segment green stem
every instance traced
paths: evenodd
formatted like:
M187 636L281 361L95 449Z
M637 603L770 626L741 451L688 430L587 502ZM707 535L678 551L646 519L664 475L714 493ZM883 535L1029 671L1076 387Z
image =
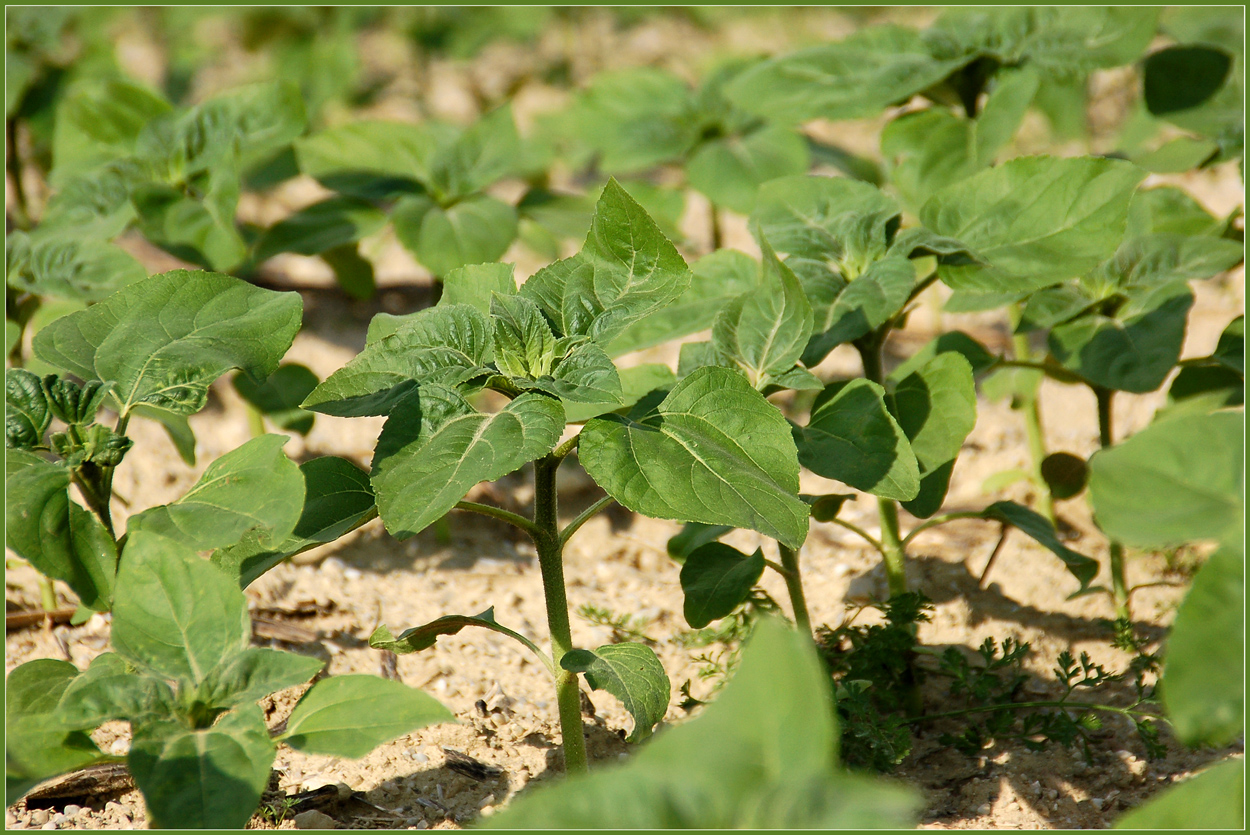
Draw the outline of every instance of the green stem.
M537 538L539 531L532 521L520 515L503 509L480 503L462 500L455 505L455 509L473 512L492 517L509 523L523 530L533 538Z
M1042 474L1042 463L1046 456L1045 439L1041 421L1040 404L1040 381L1038 386L1024 395L1020 408L1024 418L1027 441L1031 459L1030 476L1037 492L1038 510L1053 526L1056 520L1051 492ZM1019 302L1010 306L1009 310L1013 332L1012 341L1014 356L1017 361L1030 362L1035 361L1029 342L1027 333L1015 333L1023 315L1023 307Z
M782 543L778 542L781 563L785 570L781 572L788 590L797 627L805 633L811 635L812 627L802 584L798 550L790 548Z
M723 233L720 220L718 206L714 203L710 203L711 248L712 253L718 250L723 246Z
M533 536L539 559L552 643L552 656L557 666L556 686L566 773L584 773L588 771L586 750L581 718L578 675L559 666L561 660L573 647L563 571L562 541L558 525L558 503L556 489L556 475L561 459L553 454L534 462L535 488Z
M257 438L266 434L266 430L264 422L263 413L256 407L250 403L246 403L246 408L249 430L253 438Z
M577 531L590 519L615 501L611 496L605 496L595 502L572 521L559 535L559 544L562 549Z
M41 605L44 612L51 613L57 608L56 603L56 595L53 579L41 574L39 577L39 582Z
M905 593L907 589L904 567L905 551L900 537L897 504L892 500L878 497L878 505L882 531L882 550L890 594L891 597Z
M884 556L884 549L880 541L879 541L861 528L847 521L835 517L831 522L839 525L855 533L865 540L871 545L880 553Z
M558 446L552 452L550 456L558 460L562 459L572 452L578 445L580 438L580 433L579 433Z
M1129 588L1125 574L1124 549L1122 543L1111 539L1109 546L1109 557L1113 596L1116 608L1117 618L1128 621L1132 617L1129 603ZM1105 448L1114 445L1113 420L1113 402L1115 391L1096 385L1093 389L1097 401L1100 447Z
M952 521L967 518L984 518L980 512L967 511L965 512L954 512L933 517L915 527L907 536L902 539L901 546L905 550L915 536L928 529Z

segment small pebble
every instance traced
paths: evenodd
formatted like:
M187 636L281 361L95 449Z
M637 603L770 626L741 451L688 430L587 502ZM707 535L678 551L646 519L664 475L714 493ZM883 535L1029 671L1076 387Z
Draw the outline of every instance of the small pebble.
M17 822L17 818L15 814L10 810L6 810L5 825L7 827L11 827Z
M48 822L50 817L49 812L45 809L36 809L31 814L29 822L31 826L42 826Z
M57 823L50 821L44 825L40 828L44 830L55 831L57 828Z
M980 805L977 809L978 815L984 816L989 815L991 811L991 807L989 803L985 803Z
M309 810L295 815L294 822L297 829L335 829L339 828L339 822L322 812L315 810Z
M429 761L429 758L426 754L418 752L412 756L413 760L418 763L425 763Z
M1058 791L1055 789L1049 789L1046 793L1047 798L1052 801L1058 799Z
M62 825L68 822L69 819L67 815L63 814L58 814L52 818L50 822L56 826Z
M1104 800L1101 798L1092 798L1091 803L1095 809L1101 811L1104 805Z
M69 817L73 817L81 813L82 809L80 806L73 804L69 804L64 807L64 814Z
M422 819L416 824L416 828L420 830L428 829L429 825L426 820Z
M359 569L350 566L343 569L343 574L346 579L351 580L359 580L363 575Z

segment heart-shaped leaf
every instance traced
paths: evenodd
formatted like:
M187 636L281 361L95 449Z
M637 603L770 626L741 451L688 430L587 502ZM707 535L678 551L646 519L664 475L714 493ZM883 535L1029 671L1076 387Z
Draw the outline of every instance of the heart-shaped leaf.
M635 408L628 416L608 415L588 421L580 437L579 460L594 480L625 507L652 517L730 525L756 530L798 548L807 534L808 508L798 498L798 462L795 448L783 416L737 371L708 367L694 370L653 409Z
M722 543L713 541L691 551L687 555L680 574L680 579L685 598L683 611L687 623L693 628L699 629L707 626L710 622L727 616L745 600L762 575L766 561L760 548L750 556Z
M376 446L371 478L381 516L389 532L400 540L414 535L450 511L476 483L498 479L549 452L558 441L565 424L563 410L558 400L536 393L521 394L498 413L488 415L475 410L454 390L431 384L410 395L393 409Z
M426 726L453 720L454 714L424 692L398 682L367 675L338 675L319 681L298 702L288 719L286 729L280 740L295 749L305 752L351 758L362 757L377 746Z
M754 208L759 187L764 183L777 178L802 174L810 166L810 153L804 136L786 127L774 124L740 135L730 135L703 143L691 156L686 165L686 172L691 186L708 197L715 207L721 206L746 215Z
M920 488L920 475L917 461L904 432L886 406L883 387L864 378L844 383L832 383L816 398L807 427L792 427L801 463L813 472L885 498L904 500L915 498Z
M427 268L436 276L440 277L457 268L496 260L504 254L516 235L517 217L514 207L486 195L474 195L446 207L441 207L425 196L404 197L396 206L391 215L397 238Z
M185 415L197 412L206 402L208 386L230 368L239 368L261 381L277 368L301 323L302 302L298 294L263 290L233 277L211 273L176 270L137 282L92 307L57 320L37 334L33 347L38 358L87 380L114 381L113 395L123 416L140 403ZM158 329L150 326L155 320L162 324Z
M593 690L605 690L620 700L634 720L634 727L626 741L639 742L649 737L666 712L671 692L671 685L661 663L653 650L641 643L628 642L602 646L594 650L575 649L565 654L559 664L566 670L582 673Z

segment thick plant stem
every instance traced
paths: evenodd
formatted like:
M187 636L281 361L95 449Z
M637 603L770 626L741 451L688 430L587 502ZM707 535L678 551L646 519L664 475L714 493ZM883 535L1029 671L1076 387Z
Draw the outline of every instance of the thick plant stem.
M1118 619L1128 620L1132 617L1129 605L1129 588L1125 577L1124 548L1120 542L1112 540L1109 545L1110 572L1112 581L1112 591ZM1114 390L1101 387L1093 387L1098 409L1100 447L1106 448L1114 444L1113 425L1113 406Z
M556 684L566 773L587 773L587 757L581 719L579 685L576 673L560 668L560 660L573 648L563 572L562 549L557 514L556 472L562 459L550 455L534 462L535 478L534 542L538 553L552 643L552 656L556 666Z
M811 622L803 589L798 550L790 548L782 543L778 542L781 563L784 570L783 575L791 601L796 626L807 634L811 634Z
M905 555L900 537L897 505L893 500L878 497L878 504L882 530L881 542L890 595L892 597L907 592L907 587L904 569L904 559Z
M1053 525L1056 521L1051 492L1042 475L1042 463L1047 454L1041 420L1039 389L1035 389L1024 396L1019 408L1024 418L1027 441L1030 454L1030 476L1037 490L1037 510ZM1030 362L1034 360L1027 334L1013 333L1012 340L1014 358L1019 361ZM1013 330L1017 327L1022 316L1023 308L1019 302L1010 306L1010 314Z

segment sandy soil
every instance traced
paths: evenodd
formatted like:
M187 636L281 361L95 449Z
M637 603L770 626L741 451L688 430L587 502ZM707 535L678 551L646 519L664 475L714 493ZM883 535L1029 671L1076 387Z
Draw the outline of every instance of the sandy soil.
M351 762L279 749L268 805L287 795L337 783L340 792L299 823L362 828L457 828L492 813L519 790L560 773L557 720L552 687L525 650L493 632L466 630L419 654L394 658L368 649L366 638L379 622L399 629L451 613L476 613L494 605L499 621L544 643L546 621L538 566L530 542L500 522L453 513L446 543L429 531L403 543L391 539L377 522L270 572L247 590L256 617L295 627L297 641L258 641L325 660L329 675L358 672L391 676L433 694L455 711L459 722L424 729ZM1187 751L1169 739L1166 759L1148 763L1131 725L1109 721L1097 737L1092 767L1074 752L1052 746L1040 754L1002 743L971 758L938 745L939 726L924 728L896 776L924 791L924 828L1103 828L1144 799L1214 759L1241 755L1241 743L1222 751ZM1053 556L1018 534L1011 535L984 590L977 581L998 536L997 526L963 520L921 535L911 547L910 581L936 602L935 616L919 632L925 646L973 648L988 636L1029 641L1033 693L1054 692L1053 659L1065 648L1121 670L1129 656L1109 646L1104 620L1114 614L1109 600L1096 596L1067 600L1076 583ZM633 627L650 639L676 688L688 680L694 697L709 696L718 682L700 657L726 648L688 646L677 567L666 555L665 542L680 526L614 509L589 522L565 552L568 595L573 610L588 604L633 617ZM325 378L361 349L368 320L379 311L406 312L429 303L425 275L385 233L369 243L383 289L372 302L351 302L338 293L317 261L292 256L272 263L272 280L298 282L305 300L305 325L288 356ZM225 379L213 387L208 407L190 420L198 438L196 468L185 467L158 425L139 419L130 426L136 445L117 474L118 517L180 496L212 460L249 439L243 404ZM885 596L885 579L876 555L842 528L816 524L801 554L812 620L837 627L865 598ZM734 24L715 45L700 29L670 23L639 27L624 37L592 18L585 22L587 65L575 67L580 78L623 54L693 73L697 60L663 61L664 46L679 38L703 59L716 49L765 48L796 39L789 26ZM999 497L1029 501L1023 484L989 495L981 486L994 473L1026 465L1022 419L1005 404L981 400L976 428L964 444L945 510L979 508ZM6 812L6 828L132 828L146 825L141 795L133 791L40 810L20 804ZM65 658L82 667L108 646L109 618L98 615L80 627L30 628L6 634L5 671L34 658ZM1048 447L1086 455L1098 447L1095 403L1088 391L1047 381L1042 390ZM346 455L366 467L383 420L318 417L309 437L292 436L285 452L297 461L324 454ZM1199 285L1184 357L1207 355L1224 327L1244 306L1244 276L1239 272ZM941 315L938 300L922 307L888 348L898 362L942 329L962 328L996 348L1008 344L1007 324L997 314ZM510 45L494 48L495 75L475 76L463 65L435 64L429 71L439 82L426 98L449 115L460 115L473 85L506 88L497 77L527 63ZM599 764L629 757L629 718L611 695L586 692L585 720L591 756ZM1183 177L1184 186L1219 214L1242 204L1235 167ZM1161 587L1142 591L1133 599L1140 630L1162 639L1184 589ZM1082 497L1058 505L1073 532L1072 546L1105 562L1106 549ZM303 180L243 209L267 222L317 198L318 187ZM569 519L601 494L579 467L565 466L560 483L561 515ZM1146 426L1164 394L1118 398L1117 436ZM525 510L533 495L526 469L493 486L481 499ZM6 573L6 605L12 610L38 607L34 571L19 569ZM1132 554L1129 581L1184 580L1158 554ZM684 224L690 257L705 248L706 202L692 194ZM574 615L573 638L581 646L595 646L615 639L612 629ZM835 351L819 370L826 378L859 374L858 358L846 348ZM302 692L299 688L277 694L264 704L270 725L280 724ZM874 503L862 496L843 512L850 521L878 534ZM124 752L127 729L115 724L96 734L105 751ZM173 266L174 260L136 241L132 247L154 273ZM742 218L728 218L728 245L754 250ZM254 828L294 828L295 818L272 813L254 816ZM517 262L520 277L541 265L519 244L503 259ZM809 38L844 35L848 20L836 19L806 33ZM804 474L803 490L836 491L841 485ZM770 571L762 585L776 600L787 600L782 582ZM727 540L743 549L769 543L741 530ZM532 85L517 95L548 106L553 97ZM630 360L672 361L676 351L667 347ZM460 754L492 767L468 777ZM687 715L674 705L665 719L680 723ZM936 690L928 709L943 709Z

